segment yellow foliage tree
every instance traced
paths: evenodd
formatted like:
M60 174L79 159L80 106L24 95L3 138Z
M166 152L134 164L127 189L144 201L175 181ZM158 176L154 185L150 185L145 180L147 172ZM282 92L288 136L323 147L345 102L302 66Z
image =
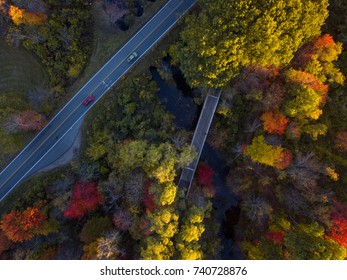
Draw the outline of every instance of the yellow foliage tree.
M194 241L198 241L205 230L205 229L204 225L200 223L195 223L197 224L190 224L182 226L181 231L181 235L183 240L189 243Z
M199 260L203 259L203 253L201 249L199 248L201 247L199 244L195 243L194 244L190 244L188 245L184 244L180 244L179 247L180 247L181 259L184 260Z
M337 181L339 180L339 175L333 168L329 167L326 168L326 174L332 179L330 180Z
M158 209L150 213L149 212L148 218L150 219L151 223L151 231L153 231L163 237L165 237L170 238L174 236L177 230L178 224L178 220L179 216L178 215L173 208L165 208L163 209Z
M171 182L169 183L167 183L163 189L160 198L160 202L162 206L167 205L169 205L173 203L175 199L177 190L177 186Z
M147 237L145 241L144 240L145 244L143 247L141 251L141 259L148 260L169 260L173 254L172 248L172 244L169 246L171 242L166 239L162 239L158 237Z
M16 6L12 5L10 5L9 14L11 18L15 25L25 24L28 25L43 25L47 18L47 15L44 13L38 13L30 12L24 9L21 9Z
M173 158L169 158L162 162L160 166L154 171L154 175L155 177L160 183L171 182L173 181L176 175L175 166L174 168L175 163L175 159Z
M254 138L251 144L245 150L244 154L252 159L253 162L255 162L275 167L277 163L281 157L283 151L283 147L277 147L270 145L265 142L265 138L261 135Z

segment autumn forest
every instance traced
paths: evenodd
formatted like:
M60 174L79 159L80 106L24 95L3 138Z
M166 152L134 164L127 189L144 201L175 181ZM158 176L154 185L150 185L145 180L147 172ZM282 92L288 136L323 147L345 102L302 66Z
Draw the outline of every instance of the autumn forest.
M103 260L118 259L187 260L216 259L287 260L347 260L347 2L338 0L241 0L197 0L193 7L164 38L95 105L86 117L80 131L80 142L72 160L26 180L0 203L0 259L82 259ZM162 0L33 0L0 0L0 128L0 167L1 171L73 95L146 21L168 1ZM200 160L188 196L186 188L177 187L181 171L198 155L190 145L194 131L180 127L175 121L178 116L169 111L157 94L161 89L149 70L155 67L163 80L172 86L174 82L163 62L168 56L173 67L179 69L190 89L198 93L192 99L200 111L205 97L212 90L221 90L221 97L205 144L223 158L225 165L219 167L207 160ZM226 193L235 200L230 220L219 209L221 193ZM232 245L226 245L229 238Z

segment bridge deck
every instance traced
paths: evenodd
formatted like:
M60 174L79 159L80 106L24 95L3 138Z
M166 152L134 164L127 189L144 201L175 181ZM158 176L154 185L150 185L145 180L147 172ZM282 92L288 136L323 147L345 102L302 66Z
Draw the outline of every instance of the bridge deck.
M188 166L183 169L179 182L178 187L187 187L187 196L189 193L190 187L196 170L205 141L216 109L219 101L221 91L217 91L211 94L208 94L205 100L202 111L199 118L198 122L191 144L196 150L198 154L195 160Z

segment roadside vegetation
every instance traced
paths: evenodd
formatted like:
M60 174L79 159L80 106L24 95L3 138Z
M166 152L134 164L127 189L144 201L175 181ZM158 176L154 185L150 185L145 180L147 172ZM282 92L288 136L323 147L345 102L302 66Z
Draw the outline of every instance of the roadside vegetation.
M50 0L20 1L0 0L0 19L1 23L0 40L0 62L1 66L0 79L0 95L8 110L2 112L0 116L0 167L5 166L16 153L23 148L42 127L42 123L49 120L66 101L73 96L76 92L116 51L128 38L164 4L167 0L145 1L101 1L56 1ZM23 113L24 107L35 119L25 118L28 125L16 125L12 120L17 116ZM12 128L15 124L17 129L8 130L5 125L12 121ZM5 101L20 98L19 105ZM121 30L119 23L126 22L127 30ZM42 119L38 125L32 125L36 118Z

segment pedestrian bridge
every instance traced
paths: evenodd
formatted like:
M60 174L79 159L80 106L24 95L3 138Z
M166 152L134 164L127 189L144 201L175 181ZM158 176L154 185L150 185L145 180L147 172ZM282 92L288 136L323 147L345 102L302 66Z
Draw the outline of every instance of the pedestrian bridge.
M178 185L180 187L187 187L186 197L188 196L193 179L196 170L201 154L204 144L206 140L209 129L213 119L214 114L218 104L221 92L221 90L217 90L214 92L208 94L206 98L193 136L191 144L191 147L194 147L197 152L197 156L194 161L182 170L181 176Z

